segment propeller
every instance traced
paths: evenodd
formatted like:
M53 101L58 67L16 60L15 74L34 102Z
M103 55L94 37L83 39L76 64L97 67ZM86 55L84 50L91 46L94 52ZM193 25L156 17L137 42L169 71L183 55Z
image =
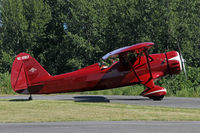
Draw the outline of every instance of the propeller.
M185 75L187 81L188 76L187 78L187 74L185 66L185 62L186 62L184 58L183 57L179 43L178 44L179 53L180 55L181 65Z

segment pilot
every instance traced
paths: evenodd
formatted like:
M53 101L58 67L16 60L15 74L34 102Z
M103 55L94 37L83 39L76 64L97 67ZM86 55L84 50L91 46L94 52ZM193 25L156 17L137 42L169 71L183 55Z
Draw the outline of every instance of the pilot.
M122 53L124 54L120 54L119 57L120 63L125 66L129 65L128 64L128 62L126 58L127 58L127 53Z
M107 67L106 62L102 61L100 64L101 71L102 70L108 68L108 65Z
M130 53L124 53L119 56L120 61L122 65L127 65L125 66L129 65L129 62L132 64L136 61L137 57L133 52L128 52Z

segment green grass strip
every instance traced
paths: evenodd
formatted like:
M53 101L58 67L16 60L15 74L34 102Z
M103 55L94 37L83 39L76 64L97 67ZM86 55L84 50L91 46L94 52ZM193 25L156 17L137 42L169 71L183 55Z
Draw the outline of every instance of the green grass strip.
M22 101L18 101L0 100L0 123L17 122L52 122L75 121L110 121L133 120L142 120L165 121L200 121L200 109L192 109L174 108L164 107L142 106L129 105L114 103L88 103L59 100L44 100Z

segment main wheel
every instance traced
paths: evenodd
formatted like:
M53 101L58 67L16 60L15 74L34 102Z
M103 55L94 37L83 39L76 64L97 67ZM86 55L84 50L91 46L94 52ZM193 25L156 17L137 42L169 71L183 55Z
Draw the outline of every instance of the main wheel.
M160 95L162 96L154 96L148 98L155 100L153 101L159 101L163 100L164 96L165 95Z

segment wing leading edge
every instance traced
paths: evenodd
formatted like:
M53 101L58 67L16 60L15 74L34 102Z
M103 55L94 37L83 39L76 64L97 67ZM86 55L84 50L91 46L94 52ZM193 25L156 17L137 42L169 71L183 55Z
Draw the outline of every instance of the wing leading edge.
M139 52L145 50L143 49L148 49L152 47L154 44L155 43L149 42L143 42L145 43L140 43L132 45L133 46L128 46L120 48L108 53L101 58L105 60L112 56L118 55L125 52L132 51Z

